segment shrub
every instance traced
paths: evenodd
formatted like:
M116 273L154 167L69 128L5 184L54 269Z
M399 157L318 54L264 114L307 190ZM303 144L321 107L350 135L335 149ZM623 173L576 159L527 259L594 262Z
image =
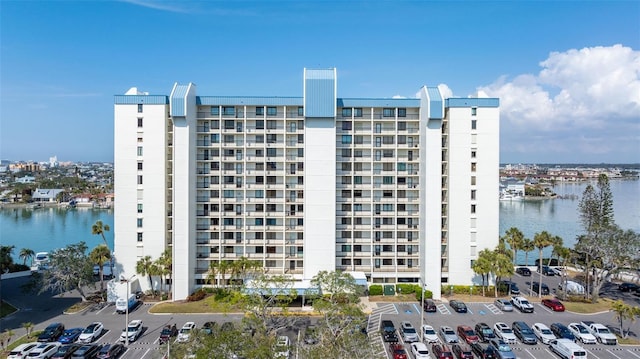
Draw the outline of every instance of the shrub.
M377 295L382 295L383 293L383 289L382 285L374 284L369 286L369 294L370 296Z
M433 294L432 291L428 290L423 291L425 295L425 299L431 299L433 298ZM422 301L422 297L419 288L418 289L416 292L416 300L418 301Z
M420 292L420 285L412 284L397 284L396 286L398 294L399 293L404 294L408 294Z
M205 298L207 294L205 290L200 289L198 290L187 297L187 301L190 302L199 301Z

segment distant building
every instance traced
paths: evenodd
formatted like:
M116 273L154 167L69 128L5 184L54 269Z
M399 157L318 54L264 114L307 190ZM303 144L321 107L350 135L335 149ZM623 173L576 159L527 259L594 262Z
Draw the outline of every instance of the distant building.
M34 183L35 181L35 177L31 176L25 176L17 178L15 180L16 183L28 184L26 183Z
M421 87L418 98L338 98L336 69L316 70L304 69L302 97L197 96L195 84L175 85L170 95L149 95L134 88L125 95L115 95L114 117L115 257L127 276L134 274L137 261L147 255L156 260L167 247L173 254L173 300L184 299L197 288L208 284L207 273L211 263L246 258L259 261L269 273L290 275L302 283L322 270L359 271L369 284L423 283L440 299L442 284L468 284L481 282L470 267L482 249L495 247L499 236L497 191L499 186L499 99L485 97L444 99L437 87ZM139 282L145 291L149 289L146 281Z
M32 200L35 202L45 203L43 202L55 203L57 199L58 194L65 191L62 189L36 189L32 195Z

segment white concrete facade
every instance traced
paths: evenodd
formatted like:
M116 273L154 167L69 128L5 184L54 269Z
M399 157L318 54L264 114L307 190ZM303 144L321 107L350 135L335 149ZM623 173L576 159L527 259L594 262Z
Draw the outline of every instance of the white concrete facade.
M437 88L422 88L418 99L336 99L335 74L335 70L306 76L304 97L197 96L195 85L176 85L169 96L151 96L134 93L115 97L115 231L116 260L126 275L135 271L135 263L148 254L155 261L166 247L173 252L173 300L183 299L200 286L210 284L206 274L211 263L246 258L260 262L270 273L290 275L297 280L309 280L320 270L343 270L363 273L370 284L422 283L439 298L442 284L471 284L474 279L471 263L482 248L493 248L498 240L498 166L499 112L498 99L443 99ZM150 285L141 280L143 291Z

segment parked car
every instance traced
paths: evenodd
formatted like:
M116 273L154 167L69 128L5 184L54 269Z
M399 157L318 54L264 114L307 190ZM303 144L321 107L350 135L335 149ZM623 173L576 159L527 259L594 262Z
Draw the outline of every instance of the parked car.
M550 350L564 358L579 359L587 359L587 352L581 347L572 341L565 339L559 339L551 341L550 346Z
M381 323L381 329L383 340L386 342L398 342L398 339L395 327L392 321L388 320L382 320Z
M71 357L73 359L93 359L101 349L101 346L94 344L84 344L73 353Z
M438 359L454 359L453 353L452 353L450 348L448 346L441 344L437 343L433 343L435 344L432 344L432 352L435 358Z
M544 299L540 302L544 305L554 311L562 312L566 310L564 306L559 300L555 299Z
M162 344L166 343L178 335L178 331L176 325L175 324L171 325L168 325L164 326L160 334L159 340L159 344L163 345ZM204 333L210 334L211 333L207 333L203 328Z
M637 284L628 282L624 282L618 285L618 289L622 292L631 292L638 291L640 288Z
M417 331L409 321L402 321L401 324L401 330L403 342L410 343L419 341L419 337Z
M97 355L97 359L107 359L118 358L126 349L123 344L118 343L114 343L116 344L105 344L100 350Z
M516 337L511 328L505 323L501 322L497 322L494 326L494 331L497 337L498 338L508 344L515 344L516 342Z
M432 299L425 299L423 308L425 312L435 312L437 311L437 307L435 303Z
M480 341L484 342L488 342L488 340L496 338L496 336L494 332L489 325L483 322L479 322L481 323L476 324L475 329L476 334L477 334Z
M81 344L77 343L73 343L71 344L61 345L56 352L51 358L52 359L67 359L71 358L73 353L79 348L81 347Z
M520 296L513 296L511 300L512 305L519 310L524 313L532 313L534 312L534 308L532 304L524 297Z
M513 306L509 300L503 299L497 299L493 302L496 307L504 312L512 312L513 310Z
M93 322L83 330L82 334L79 335L78 341L82 343L90 343L98 339L102 334L104 327L101 322Z
M471 348L473 352L478 358L483 359L496 359L498 358L498 354L497 349L490 345L477 343L471 344Z
M21 359L26 357L29 352L30 352L40 344L36 342L30 342L32 343L28 343L22 344L18 346L11 350L7 358L8 359Z
M532 329L537 338L544 344L549 344L551 340L553 340L557 339L549 327L542 323L535 323L532 327Z
M561 323L552 323L550 327L551 330L557 338L562 339L568 339L573 341L577 340L575 336L568 327Z
M477 335L473 329L469 326L465 325L461 325L457 327L457 333L458 337L467 343L470 344L480 341Z
M515 269L516 273L522 276L531 276L531 271L526 267L519 267Z
M516 295L521 293L520 292L519 288L516 283L511 281L506 280L502 280L497 283L499 292L500 291L505 292L508 294L512 294Z
M62 344L68 344L76 342L82 333L83 332L83 328L69 328L71 329L66 329L58 339L58 341Z
M415 342L410 344L411 351L415 359L430 359L428 347L423 343L419 342Z
M533 331L525 322L521 321L516 321L512 323L512 329L517 338L524 344L529 344L533 345L537 344L537 337Z
M38 342L52 342L57 340L63 333L65 329L64 325L60 323L52 323L44 329L44 330L38 337Z
M178 333L177 341L180 342L186 342L190 339L192 331L196 326L194 322L190 321L184 324Z
M500 359L516 359L516 357L511 348L508 344L501 340L497 339L493 339L489 341L489 343L496 351Z
M28 359L45 359L49 358L55 354L61 345L57 342L50 342L46 343L41 343L32 350L28 355Z
M429 325L423 325L422 328L423 340L428 344L434 343L438 343L439 341L437 333L433 327Z
M467 307L465 303L459 300L450 300L449 303L453 310L459 313L467 313Z
M127 341L132 342L136 340L141 334L143 329L143 325L142 320L131 320L127 327L126 331L123 329L119 339L121 341Z
M549 295L550 291L549 288L546 284L537 282L538 281L533 281L532 284L532 291L536 293L540 293L543 295Z
M593 334L583 325L579 323L570 323L568 326L569 330L573 333L577 340L584 344L596 344L597 340Z
M550 267L546 265L541 266L543 267L538 266L537 272L541 273L546 276L555 276L556 274L556 272Z
M617 345L617 338L607 327L602 324L589 321L584 321L580 323L586 327L596 338L600 343L610 345Z
M442 339L442 341L446 344L458 343L459 339L455 332L451 327L447 326L441 326L440 329L440 335Z
M389 345L389 350L391 354L391 358L394 359L409 359L409 358L405 349L403 345L398 343L393 343Z
M284 335L279 335L281 336L278 336L276 341L276 345L274 349L275 353L275 358L281 358L285 359L289 358L290 354L290 341L289 337Z
M460 344L453 344L452 349L452 351L457 359L474 359L474 356L472 351L470 347L464 346Z

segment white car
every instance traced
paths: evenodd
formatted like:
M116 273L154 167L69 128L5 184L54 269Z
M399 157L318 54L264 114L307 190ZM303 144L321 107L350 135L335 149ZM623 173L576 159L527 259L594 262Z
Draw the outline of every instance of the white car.
M26 357L29 353L37 347L40 343L34 342L30 342L32 343L28 343L22 344L11 350L7 358L8 359L22 359Z
M499 309L504 312L512 312L513 310L513 306L509 300L505 299L497 299L494 301L494 305Z
M428 359L430 358L429 353L427 346L423 343L417 342L410 344L412 354L414 355L415 359Z
M177 338L178 343L179 342L185 342L189 340L191 333L196 326L194 322L186 322L179 331Z
M553 340L557 339L556 337L550 329L549 327L542 323L535 323L532 327L532 329L537 338L544 344L549 344L551 340Z
M516 344L517 340L517 339L511 328L505 323L501 322L497 322L494 326L494 331L497 337L501 339L506 343L509 344Z
M437 333L433 327L429 325L423 325L422 327L423 339L425 343L429 344L436 343L440 343Z
M28 359L45 359L49 358L54 355L57 351L61 344L57 342L51 342L45 343L40 344L36 347L28 354Z
M570 323L568 326L569 330L573 333L577 340L584 344L596 344L597 342L595 337L586 327L579 323Z
M278 336L277 339L275 349L275 358L279 358L288 359L290 355L290 340L288 336Z
M128 340L130 342L134 341L139 337L142 332L143 327L142 320L133 320L128 324L127 328L126 333L124 329L122 332L119 340L123 342Z
M78 343L90 343L94 341L100 337L103 331L104 327L101 322L94 322L85 328L78 338Z
M409 321L402 321L400 330L402 335L403 341L406 343L416 342L419 341L419 337L417 331Z
M607 327L602 324L598 323L589 322L587 328L596 338L601 344L616 345L617 343L617 338ZM587 322L582 321L582 325L587 325Z
M440 335L442 339L445 344L459 343L459 339L453 328L452 328L448 326L441 326L440 329Z

